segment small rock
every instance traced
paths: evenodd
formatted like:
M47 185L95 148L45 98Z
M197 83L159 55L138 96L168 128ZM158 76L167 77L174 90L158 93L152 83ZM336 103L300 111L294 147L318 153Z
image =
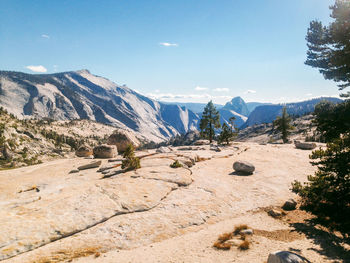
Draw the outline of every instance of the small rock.
M82 170L96 168L100 166L102 162L103 161L95 161L97 162L93 162L86 165L83 165L77 168L79 171Z
M245 173L248 174L252 174L254 172L255 168L256 167L252 164L246 161L235 161L233 165L233 169L237 172Z
M268 257L267 263L301 263L308 262L305 258L295 253L287 251L278 251L276 252L270 253Z
M93 152L94 157L97 158L114 158L117 154L117 147L114 145L108 145L102 144L104 145L101 145L94 147Z
M79 171L79 169L74 169L70 171L69 174L76 173L80 172Z
M253 235L254 232L253 229L243 229L245 230L241 230L240 233L246 235Z
M276 218L278 218L282 216L282 212L274 209L272 209L268 211L268 214L273 217Z
M76 156L79 157L88 157L92 155L93 153L93 152L90 146L84 145L80 146L76 151Z
M295 140L294 143L297 149L308 150L312 150L316 148L317 147L316 143L308 142L302 142Z
M295 210L296 208L297 203L294 199L290 199L286 201L282 207L283 209L288 211Z

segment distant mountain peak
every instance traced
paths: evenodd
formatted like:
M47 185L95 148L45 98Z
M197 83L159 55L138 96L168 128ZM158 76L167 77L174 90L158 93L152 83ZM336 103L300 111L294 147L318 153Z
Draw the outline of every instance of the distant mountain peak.
M74 70L75 73L80 74L85 74L83 73L87 74L91 74L91 72L87 69L83 69L75 71Z
M247 106L244 100L239 96L236 97L235 97L229 102L227 102L223 108L223 109L227 110L231 110L236 112L237 113L247 117L249 115L249 111Z

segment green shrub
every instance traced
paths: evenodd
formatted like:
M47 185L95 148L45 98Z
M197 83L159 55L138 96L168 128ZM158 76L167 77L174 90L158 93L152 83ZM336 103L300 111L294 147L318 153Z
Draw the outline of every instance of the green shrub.
M122 162L122 164L121 168L127 170L125 171L135 170L141 168L140 161L141 160L137 157L135 157L134 148L135 147L131 144L129 144L123 155L124 159L125 158Z
M179 168L184 166L177 160L176 160L169 166L172 168Z

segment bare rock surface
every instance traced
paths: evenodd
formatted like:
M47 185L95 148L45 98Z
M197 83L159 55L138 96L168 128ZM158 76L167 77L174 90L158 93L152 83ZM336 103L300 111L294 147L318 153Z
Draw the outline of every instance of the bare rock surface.
M216 153L207 149L196 152L211 157L199 162L189 169L182 168L174 169L168 167L179 155L190 156L194 152L178 151L175 147L172 153L159 153L141 159L141 169L101 179L103 172L118 172L118 167L99 172L95 169L82 170L82 177L68 172L76 167L88 164L91 160L76 158L55 161L29 167L0 172L0 258L7 262L53 262L57 261L90 262L229 262L233 260L240 262L265 262L270 249L283 250L286 246L303 249L309 247L319 248L308 240L288 244L259 237L259 245L253 243L253 249L244 254L224 254L211 248L213 243L219 234L231 230L235 224L246 223L253 229L263 229L271 231L282 229L290 229L286 225L271 217L265 212L258 213L259 209L271 206L277 206L290 197L290 183L295 180L303 180L316 169L309 164L307 151L299 151L292 145L263 145L242 143L231 147L223 147L221 152ZM236 159L238 154L241 161L252 161L259 169L259 176L249 177L232 176L232 162ZM318 256L316 250L302 250L309 259L315 258L312 262L324 262L322 256ZM23 189L29 189L35 185L40 191L18 192ZM95 257L90 251L104 252L100 257ZM102 167L109 165L108 160L102 160ZM274 165L277 158L280 166ZM91 253L92 257L83 257Z

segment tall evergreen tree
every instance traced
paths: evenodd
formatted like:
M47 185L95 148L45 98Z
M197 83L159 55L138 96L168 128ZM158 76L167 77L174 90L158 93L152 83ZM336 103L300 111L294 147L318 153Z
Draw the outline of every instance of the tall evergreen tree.
M206 106L204 109L200 123L201 136L208 138L210 142L212 142L215 135L215 129L217 129L221 127L220 122L220 115L218 111L216 109L212 101L210 101Z
M308 29L306 38L308 47L306 64L319 69L320 73L322 73L325 79L329 79L339 83L338 88L342 90L350 86L350 25L350 1L346 0L336 0L334 5L330 7L331 11L331 17L335 20L327 26L323 26L321 22L316 20L310 22L310 26ZM349 91L347 94L342 95L349 98L350 93Z
M290 133L290 129L291 131L294 127L289 123L291 123L291 119L286 110L286 107L284 107L282 111L282 115L277 117L273 124L275 128L281 132L282 133L282 137L283 143L287 143L288 141L288 137Z

